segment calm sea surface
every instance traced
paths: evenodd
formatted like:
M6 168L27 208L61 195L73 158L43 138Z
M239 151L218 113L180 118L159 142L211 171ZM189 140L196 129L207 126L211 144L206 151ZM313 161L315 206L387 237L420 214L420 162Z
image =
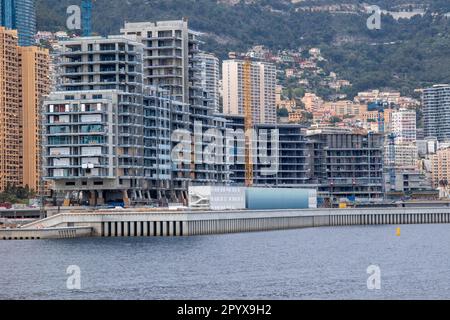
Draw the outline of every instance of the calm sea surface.
M46 241L0 241L0 299L348 299L450 299L450 225L402 225L402 234L397 238L395 226L321 228L271 232L182 238L148 238L90 239ZM66 272L69 265L78 265L81 270L81 291L67 290L66 281L69 276ZM372 264L381 268L381 290L367 290L367 269Z

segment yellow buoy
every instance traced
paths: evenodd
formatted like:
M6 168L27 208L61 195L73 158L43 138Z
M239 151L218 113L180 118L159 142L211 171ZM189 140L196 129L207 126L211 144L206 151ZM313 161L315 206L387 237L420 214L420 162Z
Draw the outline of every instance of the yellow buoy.
M397 236L401 236L401 228L397 228L396 233Z

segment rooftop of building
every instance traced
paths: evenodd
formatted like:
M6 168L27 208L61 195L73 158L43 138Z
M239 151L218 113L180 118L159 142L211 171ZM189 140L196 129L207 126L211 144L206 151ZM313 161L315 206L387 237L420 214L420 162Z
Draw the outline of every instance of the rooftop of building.
M99 42L111 42L120 41L129 42L133 42L136 44L140 44L140 42L136 41L136 38L132 36L128 35L109 35L105 37L103 36L98 36L80 37L63 40L59 41L60 44L63 45L80 44L78 43L92 42L94 43Z

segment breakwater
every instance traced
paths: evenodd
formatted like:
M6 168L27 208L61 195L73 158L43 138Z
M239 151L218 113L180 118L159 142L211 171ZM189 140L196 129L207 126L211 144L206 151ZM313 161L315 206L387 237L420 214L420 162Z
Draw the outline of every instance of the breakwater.
M170 236L190 236L235 233L321 227L363 225L386 225L450 223L450 208L392 208L328 209L292 210L268 211L245 210L239 211L149 211L132 209L126 210L111 210L80 212L66 212L29 224L20 229L10 230L0 230L0 240L23 239L22 232L34 232L34 239L59 238L57 234L50 231L63 228L67 232L72 228L82 228L83 232L76 234L71 233L71 237L85 236L102 237L147 237ZM38 236L41 231L42 235Z

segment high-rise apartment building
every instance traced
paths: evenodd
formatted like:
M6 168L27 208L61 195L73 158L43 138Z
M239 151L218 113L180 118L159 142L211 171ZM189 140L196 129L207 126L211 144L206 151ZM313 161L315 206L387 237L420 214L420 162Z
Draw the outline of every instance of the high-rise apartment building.
M450 141L450 85L436 85L432 87L424 89L422 98L424 121L424 131L425 137L436 137L440 143L441 142Z
M195 125L201 124L203 130L214 129L224 132L225 128L225 119L215 114L214 100L210 93L206 91L202 82L202 60L200 56L198 33L189 29L187 19L172 21L126 23L121 32L125 35L133 37L144 45L143 58L144 70L143 68L144 84L157 86L169 91L174 99L183 103L179 108L172 113L172 130L183 129L193 133ZM195 162L190 164L178 163L174 169L173 175L174 197L178 199L187 200L187 189L189 184L208 184L223 183L228 181L228 170L225 164L210 164ZM192 158L194 159L199 151L193 151Z
M88 201L92 204L108 202L141 203L157 199L178 202L186 201L189 184L212 184L227 181L228 173L225 164L194 161L203 150L191 149L187 162L175 162L171 151L181 142L172 137L177 129L194 133L194 128L203 126L203 130L214 129L225 130L225 119L216 116L209 97L200 84L195 54L197 41L188 29L186 20L162 23L127 24L126 28L142 30L119 36L79 38L60 42L58 91L52 93L46 103L46 146L48 179L55 181L55 191L64 191L67 197L74 192L81 192L78 200ZM170 51L158 51L160 39L173 40L172 46L164 43L163 47L172 47ZM154 31L142 31L157 26L162 28L149 43L147 39ZM190 148L194 141L189 140L187 144Z
M3 26L9 29L13 29L18 30L19 42L19 46L31 46L35 45L36 23L36 7L35 0L1 0L0 7L0 26Z
M156 88L152 93L150 87L144 87L142 77L142 44L121 36L111 36L107 38L97 37L88 37L61 42L60 65L60 91L53 92L45 103L46 115L46 156L47 178L55 182L55 189L69 194L74 191L82 192L81 199L100 204L106 201L139 201L157 196L149 194L150 189L156 193L163 193L170 188L170 135L169 128L171 105L172 101L164 96Z
M201 79L202 85L204 89L212 100L212 106L217 112L219 109L220 99L219 88L220 74L219 59L214 55L209 53L203 52L198 53L199 62L199 66L201 69Z
M395 136L396 143L400 143L415 144L417 135L416 115L416 111L404 109L400 109L400 110L393 112L391 116L391 126L390 124L391 131Z
M38 192L41 175L41 104L43 96L49 93L49 55L48 50L35 47L22 47L18 46L17 30L10 30L0 27L0 189L3 190L7 185L26 186L26 185Z
M275 124L277 121L276 106L276 67L271 63L251 61L251 104L254 124ZM225 114L234 115L244 115L244 61L240 60L227 60L223 62L222 71L223 97L223 106Z
M288 124L258 124L254 126L259 136L259 143L261 143L262 133L267 136L263 145L259 145L259 151L265 150L259 156L255 155L253 160L254 168L253 172L254 176L253 182L254 186L261 187L283 187L288 188L292 187L296 188L301 187L317 187L318 183L312 175L313 173L311 169L315 160L311 154L311 145L306 136L306 130L302 125ZM245 120L244 116L227 115L227 126L234 132L242 132L242 136L236 136L234 146L234 157L232 162L230 179L237 185L245 185L245 164L243 159L239 160L245 153L245 138L243 134L245 127ZM276 146L272 145L272 141L279 143ZM276 132L277 137L273 136Z
M15 185L22 185L21 157L21 101L20 74L19 49L17 45L17 31L10 30L0 27L0 190L4 190L8 184Z
M360 133L344 129L328 128L330 129L309 130L307 136L312 146L311 154L314 158L312 172L319 182L319 191L329 198L331 202L337 203L351 200L365 203L382 202L384 197L384 189L383 172L384 168L383 153L383 144L384 140L382 134L361 131Z
M30 46L28 47L20 47L19 52L21 64L22 114L22 140L23 154L22 158L23 170L23 186L27 185L36 191L42 191L43 183L41 179L42 173L42 133L42 105L44 96L50 92L51 83L49 66L50 62L49 50L36 47Z

